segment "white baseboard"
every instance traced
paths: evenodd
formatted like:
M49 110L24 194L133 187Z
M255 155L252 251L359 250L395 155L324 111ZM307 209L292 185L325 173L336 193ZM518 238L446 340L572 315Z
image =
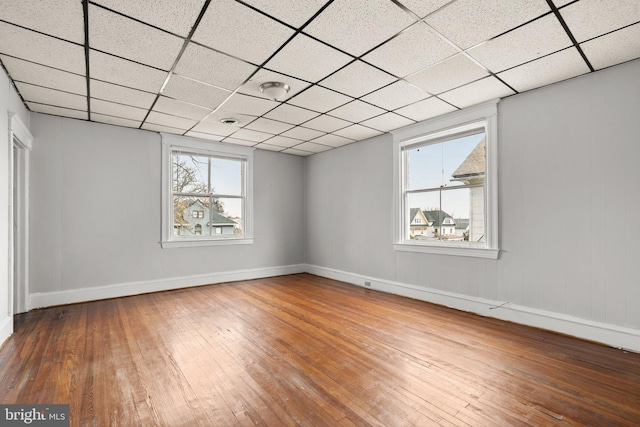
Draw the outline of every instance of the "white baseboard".
M40 293L33 293L29 295L29 309L83 302L134 295L203 285L246 280L292 274L305 272L305 264L272 267L207 274L154 280L124 283L91 288L86 288Z
M469 296L454 293L371 277L313 265L306 265L306 272L328 278L364 287L364 281L371 282L371 289L404 296L461 310L516 323L553 331L631 351L640 352L640 330L588 320L553 312L508 303Z
M6 316L0 323L0 348L8 338L12 335L13 331L13 316Z

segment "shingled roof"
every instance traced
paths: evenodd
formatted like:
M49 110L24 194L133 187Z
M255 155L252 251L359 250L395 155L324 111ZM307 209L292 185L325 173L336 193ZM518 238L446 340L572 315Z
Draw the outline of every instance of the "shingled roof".
M480 141L467 157L454 172L452 175L453 180L463 180L476 177L484 176L486 172L486 137Z

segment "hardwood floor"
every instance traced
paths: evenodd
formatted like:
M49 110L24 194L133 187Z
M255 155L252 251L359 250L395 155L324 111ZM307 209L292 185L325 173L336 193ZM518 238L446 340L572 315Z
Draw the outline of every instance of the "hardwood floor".
M0 351L0 403L70 403L71 425L82 426L289 426L393 426L640 425L640 355L555 334L352 286L306 274L194 288L38 310L16 317L16 331Z

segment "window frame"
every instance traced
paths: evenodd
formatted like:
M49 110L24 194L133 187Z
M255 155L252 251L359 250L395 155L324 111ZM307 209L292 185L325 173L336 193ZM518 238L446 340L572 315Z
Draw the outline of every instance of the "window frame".
M167 248L209 246L245 244L253 244L253 160L254 148L203 140L194 138L161 133L161 147L162 151L161 160L161 189L162 215L161 248ZM242 218L243 234L219 235L214 234L195 238L191 236L175 236L173 232L173 191L172 158L174 151L181 151L215 157L239 160L243 161L242 181L243 207Z
M497 120L499 99L484 103L392 131L393 141L393 219L394 234L393 249L398 251L495 259L499 258L498 211L498 158L497 153L498 137ZM485 244L482 246L465 243L445 242L408 239L406 232L409 228L411 219L404 202L406 178L404 147L418 145L432 139L435 143L449 136L453 138L466 126L472 125L484 122L487 150L485 184L485 227L486 231Z

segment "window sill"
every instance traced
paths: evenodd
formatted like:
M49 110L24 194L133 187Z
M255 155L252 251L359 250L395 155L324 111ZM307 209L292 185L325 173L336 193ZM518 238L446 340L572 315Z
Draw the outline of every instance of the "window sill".
M397 243L393 245L395 251L406 252L411 252L444 255L445 255L493 259L498 259L500 250L487 248L466 246L458 246L433 244L413 243L403 242L405 243Z
M162 241L160 246L164 249L171 248L200 247L213 246L238 245L253 244L253 238L226 238L224 239L212 239L190 240L182 240Z

